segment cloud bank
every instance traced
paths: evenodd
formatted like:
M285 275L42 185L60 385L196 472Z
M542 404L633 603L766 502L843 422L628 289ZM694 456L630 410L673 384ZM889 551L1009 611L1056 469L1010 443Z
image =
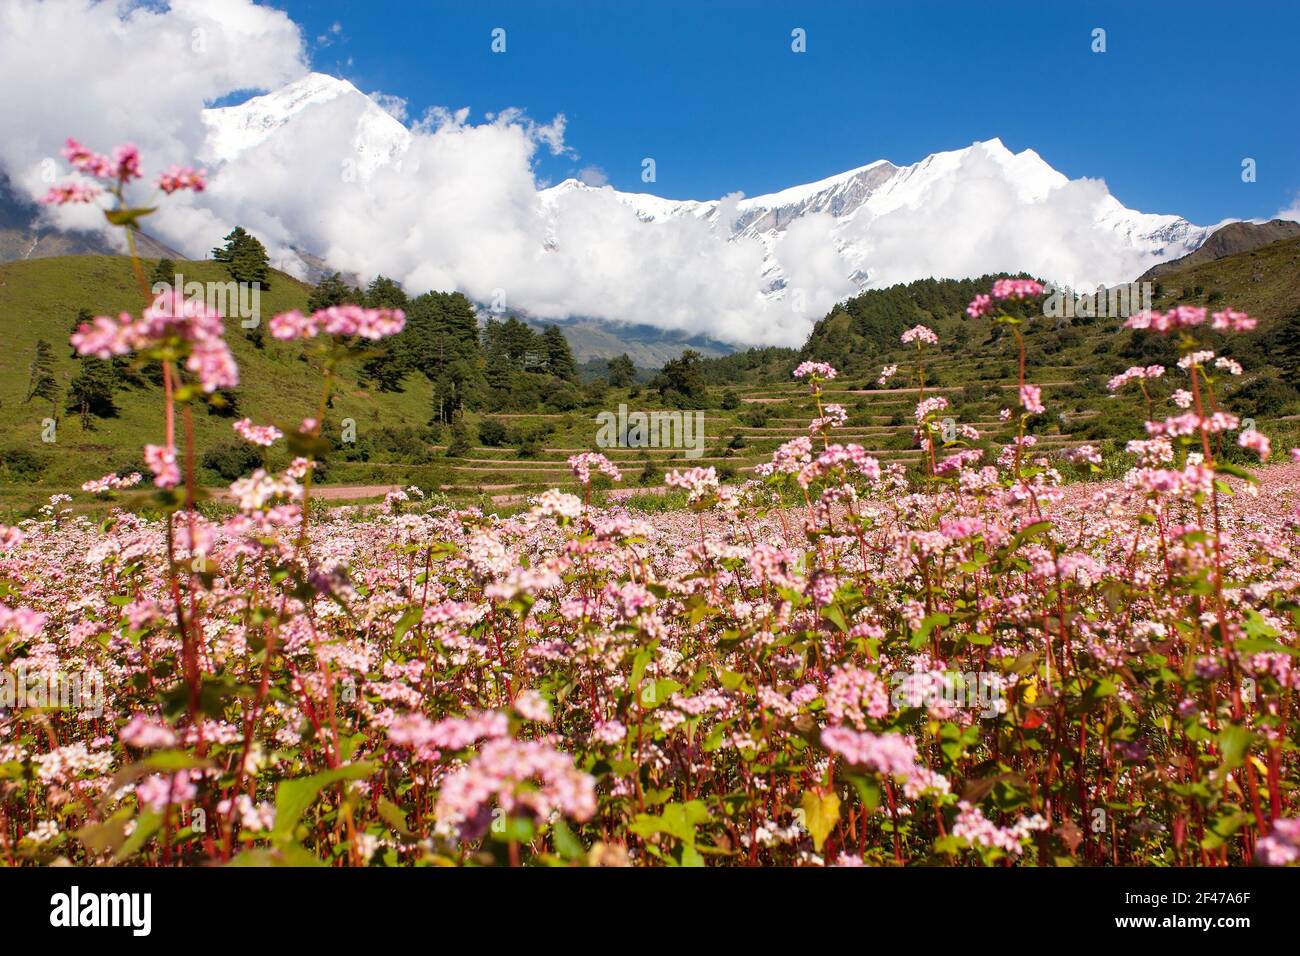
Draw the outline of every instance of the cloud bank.
M366 279L381 273L401 280L409 291L452 290L542 318L593 317L706 335L739 345L801 345L817 319L859 287L847 277L867 274L875 287L925 276L963 276L1021 268L1071 285L1127 280L1160 259L1184 253L1124 235L1125 214L1142 228L1161 228L1165 220L1124 211L1099 180L1067 181L1030 152L1014 155L998 144L938 156L902 171L851 217L805 210L775 235L734 234L740 194L687 210L652 196L634 200L607 187L603 170L587 163L578 174L587 187L540 196L535 163L544 151L578 161L562 114L545 123L510 107L474 123L467 110L433 109L409 125L407 101L381 92L365 97L347 83L311 73L303 33L284 13L243 0L173 0L169 7L116 0L6 0L0 9L0 164L20 190L38 197L64 168L58 151L69 134L102 151L125 140L138 143L153 174L164 165L205 160L212 174L206 193L173 197L148 222L148 230L188 255L202 257L236 223L262 237L278 266L301 272L300 249ZM262 115L204 109L236 92L269 90ZM64 228L103 228L99 211L82 207L49 212Z

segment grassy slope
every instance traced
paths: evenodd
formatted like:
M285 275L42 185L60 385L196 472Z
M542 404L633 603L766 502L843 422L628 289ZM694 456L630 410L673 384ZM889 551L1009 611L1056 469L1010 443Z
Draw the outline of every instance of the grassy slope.
M83 434L75 415L64 415L56 450L39 445L40 421L49 409L20 404L35 338L40 334L59 346L60 376L65 385L75 366L62 347L71 318L82 304L103 311L139 308L126 260L87 257L0 266L0 309L12 328L11 347L0 354L0 424L7 434L0 447L23 447L47 453L54 459L46 483L63 487L134 460L144 442L159 440L160 416L156 390L121 393L122 416ZM595 447L595 407L565 413L499 416L509 426L541 421L555 427L538 459L520 459L513 448L474 447L461 459L446 459L442 446L430 446L425 465L396 464L381 454L365 462L333 459L328 481L337 484L418 484L470 499L482 494L518 495L571 482L563 460L573 451ZM814 410L805 387L774 371L762 380L732 387L743 403L731 412L718 407L724 387L715 387L706 416L706 456L691 462L666 449L606 450L625 470L624 486L636 486L645 458L654 460L657 471L708 463L742 479L780 443L805 432ZM1141 433L1137 394L1108 398L1098 391L1098 381L1132 363L1115 352L1128 333L1117 331L1113 320L1099 320L1077 328L1079 342L1044 355L1030 370L1031 380L1043 384L1051 418L1040 429L1041 449L1066 447L1103 436L1089 432L1100 423L1111 427L1116 445ZM1265 329L1300 303L1300 239L1287 241L1162 277L1165 295L1156 305L1163 308L1180 301L1207 303L1212 292L1221 294L1214 306L1232 305L1260 316ZM995 423L998 408L1014 404L1014 343L989 340L987 323L964 322L959 316L917 315L951 344L960 326L967 328L968 345L930 357L926 384L944 389L959 421L976 422L988 438L1004 442L1009 434ZM910 423L916 391L874 391L871 384L881 365L896 360L904 366L891 385L907 389L915 355L894 341L879 343L865 367L832 383L830 398L847 406L851 419L841 438L861 444L887 460L915 462ZM231 334L243 376L241 414L283 425L298 420L316 406L319 379L288 347L271 343L259 353L234 329ZM424 424L431 392L421 375L409 376L404 394L377 394L360 389L347 369L330 421L353 416L361 433L370 425ZM307 288L279 275L272 291L263 298L263 316L306 303ZM600 408L658 408L653 392L610 389ZM200 446L229 437L230 422L200 413L196 419ZM222 279L221 268L211 262L184 265L192 279ZM1260 422L1284 449L1293 443L1293 425ZM1049 321L1028 330L1031 340L1056 336ZM742 420L759 407L769 413L762 425ZM473 446L481 415L465 416ZM727 448L734 435L744 436L742 448Z
M143 444L161 440L161 390L154 388L126 388L117 393L118 418L94 420L92 430L83 430L77 415L59 408L58 441L52 445L41 442L42 420L52 413L48 402L22 403L37 338L44 338L54 346L57 378L64 390L78 369L67 339L78 309L85 307L100 315L141 309L141 298L125 257L75 256L10 263L0 266L0 311L7 333L0 359L0 448L29 450L47 461L42 483L58 487L103 474L113 468L138 462ZM275 342L268 334L264 350L255 349L236 321L230 321L226 330L240 368L241 384L238 395L240 414L284 426L313 413L319 401L320 379L317 371L296 357L302 350ZM352 416L361 430L371 423L421 424L427 420L432 391L422 377L412 375L404 393L382 394L358 388L353 369L344 368L332 414L336 420ZM273 273L272 288L260 298L263 323L278 311L305 307L310 289L287 275ZM196 407L195 430L199 450L233 439L231 421ZM225 281L224 268L214 262L181 262L176 266L187 281Z

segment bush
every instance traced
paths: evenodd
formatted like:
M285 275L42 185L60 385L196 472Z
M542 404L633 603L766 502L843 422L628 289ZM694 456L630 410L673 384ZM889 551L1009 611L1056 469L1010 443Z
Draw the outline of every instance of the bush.
M485 418L480 423L478 427L478 435L481 444L488 447L500 447L506 444L508 437L508 430L504 423L497 419Z
M42 457L26 449L18 448L0 450L0 479L13 482L27 483L37 481L44 472L46 465Z
M259 447L243 442L227 442L210 449L203 454L200 460L202 467L214 472L224 480L231 481L248 474L255 469L263 466L263 457Z
M457 421L451 425L450 439L445 455L450 458L456 458L465 457L470 450L469 438L467 430L461 422Z

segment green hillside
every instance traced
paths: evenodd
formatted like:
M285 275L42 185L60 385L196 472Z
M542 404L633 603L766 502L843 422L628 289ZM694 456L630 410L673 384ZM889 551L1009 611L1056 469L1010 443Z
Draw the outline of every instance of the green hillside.
M92 419L90 429L83 428L78 413L38 398L23 402L38 338L53 345L54 376L64 396L80 365L67 341L80 308L99 314L140 311L143 304L126 257L70 256L0 264L0 313L6 329L6 345L0 355L0 482L65 486L123 467L139 465L142 445L162 439L161 390L144 378L134 384L124 380L114 397L118 415ZM241 383L236 393L238 414L285 427L314 412L321 391L318 371L299 358L302 350L263 335L263 348L257 348L236 320L227 320L227 337L239 363ZM368 425L421 426L428 422L432 390L426 380L410 377L403 392L382 393L359 387L355 367L344 367L331 414L335 421L351 416L363 435ZM277 312L306 306L311 287L277 271L261 297L262 326ZM199 407L194 419L197 446L201 452L233 440L232 419ZM188 281L227 281L224 267L217 262L177 262L176 269ZM57 417L56 442L42 442L43 419Z
M954 420L976 425L989 452L1012 436L998 410L1015 404L1015 346L989 323L965 318L964 305L993 279L958 281L929 280L867 293L838 307L817 326L802 352L765 348L715 358L676 359L649 382L643 373L621 388L608 385L591 362L579 382L496 366L522 326L498 323L484 330L480 384L468 387L453 424L435 424L434 388L423 373L451 343L426 335L403 345L410 366L393 392L360 382L361 360L345 365L326 427L335 445L326 462L323 484L360 497L408 484L493 506L554 486L573 487L565 458L597 446L597 414L609 410L702 409L706 428L701 454L695 458L673 448L600 448L625 471L621 487L660 489L665 470L711 464L728 480L743 480L782 443L805 433L815 405L789 373L802 357L831 360L842 372L828 387L827 400L845 405L849 418L839 435L889 462L918 465L911 416L917 397L915 351L898 342L900 331L921 321L937 330L943 346L926 354L925 389L948 397ZM12 332L0 361L0 508L26 510L52 493L123 467L140 467L140 448L161 438L161 391L147 381L124 382L115 397L120 412L83 430L78 415L59 404L57 442L41 442L42 420L52 415L49 401L24 401L38 337L54 345L54 376L64 392L78 368L66 341L78 308L100 313L140 309L139 296L125 258L87 256L36 260L0 266L0 311ZM1233 411L1256 418L1282 450L1296 443L1300 398L1295 386L1300 344L1300 239L1290 239L1161 276L1156 307L1167 308L1179 302L1242 308L1261 318L1259 331L1222 339L1218 348L1247 366L1242 378L1219 377L1220 396ZM1039 319L1026 324L1029 379L1042 386L1048 411L1030 422L1041 452L1055 453L1090 441L1113 453L1143 433L1138 394L1109 395L1106 379L1133 364L1172 363L1169 341L1125 329L1113 318ZM265 338L261 349L232 321L227 333L242 371L237 413L284 427L315 411L320 382L317 372L299 357L301 349ZM262 302L263 322L277 311L305 307L312 288L276 272ZM197 410L198 454L233 443L232 418ZM187 279L224 281L220 263L192 262L178 266ZM356 443L341 443L338 428L345 417L356 422ZM230 478L207 466L199 476L208 485L225 485ZM876 381L882 366L897 363L900 373L883 388ZM530 367L538 339L522 346L521 369ZM1178 386L1176 370L1157 386L1159 398ZM267 455L271 467L286 463L282 447ZM416 308L413 333L432 322Z

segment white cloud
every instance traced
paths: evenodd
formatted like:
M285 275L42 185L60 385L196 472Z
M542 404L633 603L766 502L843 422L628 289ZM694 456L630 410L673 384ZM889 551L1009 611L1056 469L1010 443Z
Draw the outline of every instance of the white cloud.
M1278 211L1273 218L1281 219L1300 222L1300 192L1297 192L1288 206Z
M208 102L240 89L277 87L306 72L299 28L283 13L243 0L173 0L168 10L120 0L98 3L87 0L5 0L0 10L0 163L16 186L36 198L51 185L43 172L52 158L64 170L60 149L69 134L101 151L127 140L136 142L154 172L168 164L189 162L200 150L205 134L199 111ZM164 232L181 236L207 223L220 228L214 215L184 197L166 203L167 211L150 221L150 228L165 221ZM85 227L103 225L98 211L84 208L49 211L59 225Z
M400 96L375 91L368 96L387 113L400 122L405 122L408 114L408 101Z
M869 270L873 288L925 277L970 277L1002 271L1022 271L1076 287L1127 281L1170 254L1156 241L1125 240L1116 232L1136 218L1153 232L1173 217L1144 216L1126 211L1109 193L1104 181L1093 179L1068 180L1053 172L1034 155L1031 162L1022 154L1012 155L999 144L982 144L957 156L954 166L933 177L912 176L921 186L910 191L906 182L898 190L906 199L884 204L877 215L860 215L845 226L840 236L854 251L856 265Z
M544 123L510 107L474 123L467 109L435 108L406 128L407 103L378 93L369 99L342 82L317 76L310 103L278 101L284 127L266 136L259 119L239 130L237 148L223 152L204 194L172 196L147 223L147 229L189 255L202 256L237 222L261 237L280 267L293 268L295 247L314 253L344 272L395 277L411 291L458 289L484 303L500 298L541 318L596 317L716 337L737 344L800 345L820 315L856 290L848 275L867 272L876 287L923 276L963 276L1018 269L1077 285L1131 278L1158 259L1156 248L1125 240L1098 219L1130 217L1097 180L1066 181L1032 154L1011 155L998 143L918 164L847 219L816 212L791 221L780 238L732 235L742 207L738 192L704 208L711 216L658 214L669 204L650 196L639 200L653 224L611 188L565 188L560 197L539 198L535 166L540 151L576 160L563 113ZM99 151L131 138L140 145L150 170L206 156L203 106L235 90L278 88L307 74L302 34L284 14L244 0L175 0L169 10L140 7L125 0L4 0L0 13L0 165L33 197L45 191L41 167L71 133ZM97 211L58 211L63 225L97 226ZM590 186L604 187L604 171L589 165L579 175ZM782 300L765 299L763 292L784 279ZM1160 217L1141 217L1144 232L1162 227Z
M595 165L588 165L579 170L577 178L586 185L597 187L603 186L608 184L608 177L604 169Z

